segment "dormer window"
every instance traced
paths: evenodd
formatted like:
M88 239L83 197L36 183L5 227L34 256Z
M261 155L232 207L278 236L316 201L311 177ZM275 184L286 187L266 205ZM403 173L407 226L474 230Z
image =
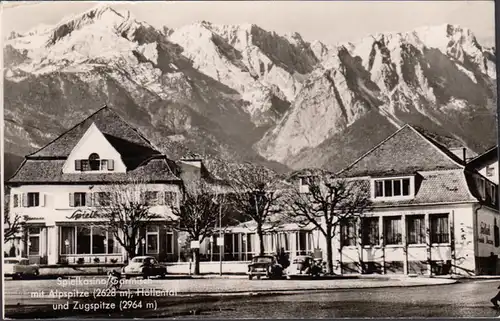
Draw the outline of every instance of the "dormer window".
M308 193L309 191L309 187L311 183L311 177L300 177L299 180L299 188L301 193Z
M375 179L373 182L373 194L374 198L395 198L402 197L406 198L412 196L412 178L406 177L408 178L401 178L379 179Z
M99 170L101 169L100 158L98 154L96 153L91 153L89 157L89 164L90 170L94 171Z
M91 153L87 159L79 159L75 160L75 171L81 171L85 172L90 171L114 171L114 161L111 159L100 159L99 154L95 153Z

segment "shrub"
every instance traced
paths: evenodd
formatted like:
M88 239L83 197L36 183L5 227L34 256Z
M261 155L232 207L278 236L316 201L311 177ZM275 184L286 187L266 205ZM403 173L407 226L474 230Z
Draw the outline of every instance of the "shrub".
M81 264L79 265L84 264L85 261L84 258L79 258L78 257L77 264Z
M112 263L113 263L113 264L118 262L118 259L117 258L113 258L109 261Z
M94 263L100 263L100 259L97 257L96 257L93 259Z

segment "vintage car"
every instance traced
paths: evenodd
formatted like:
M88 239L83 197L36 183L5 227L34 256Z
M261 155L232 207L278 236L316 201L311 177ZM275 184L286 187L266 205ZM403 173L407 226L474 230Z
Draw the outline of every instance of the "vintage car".
M3 268L4 272L4 276L11 276L14 280L30 277L35 277L39 275L39 266L35 264L30 264L28 258L4 258L4 263Z
M287 270L287 278L289 279L293 277L311 277L315 278L321 276L323 273L323 264L321 259L315 259L311 256L299 256L295 257L290 265Z
M252 261L248 266L248 271L247 273L250 280L255 276L258 280L263 276L270 278L281 278L283 275L283 269L281 265L277 263L276 257L269 255L263 256L257 256L253 257Z
M158 276L163 278L166 276L167 272L166 266L159 264L155 258L150 256L137 256L132 259L127 266L123 267L121 272L123 277L128 278L141 276L144 278L148 278Z

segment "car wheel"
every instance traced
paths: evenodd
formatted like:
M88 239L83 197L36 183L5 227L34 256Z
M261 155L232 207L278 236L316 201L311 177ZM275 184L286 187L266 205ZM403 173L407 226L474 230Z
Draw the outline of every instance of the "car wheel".
M132 277L129 275L125 275L125 279L129 279Z
M23 273L19 273L18 276L18 280L20 280L24 278L24 277Z
M253 276L252 275L248 275L249 280L252 280L253 278Z
M161 279L165 279L166 277L166 272L163 272L160 276Z
M257 279L260 280L261 278L261 276L259 275L257 275Z

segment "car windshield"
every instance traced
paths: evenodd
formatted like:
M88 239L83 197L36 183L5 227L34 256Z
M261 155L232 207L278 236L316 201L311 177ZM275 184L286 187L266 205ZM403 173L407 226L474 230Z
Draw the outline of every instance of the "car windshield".
M258 257L254 258L253 262L256 263L268 263L272 262L272 258L270 257Z
M300 263L304 263L308 260L305 258L297 258L293 260L294 265L295 264Z
M135 263L140 263L144 262L144 258L135 258L130 262Z
M19 260L15 259L5 259L4 262L4 264L18 264L19 262Z

